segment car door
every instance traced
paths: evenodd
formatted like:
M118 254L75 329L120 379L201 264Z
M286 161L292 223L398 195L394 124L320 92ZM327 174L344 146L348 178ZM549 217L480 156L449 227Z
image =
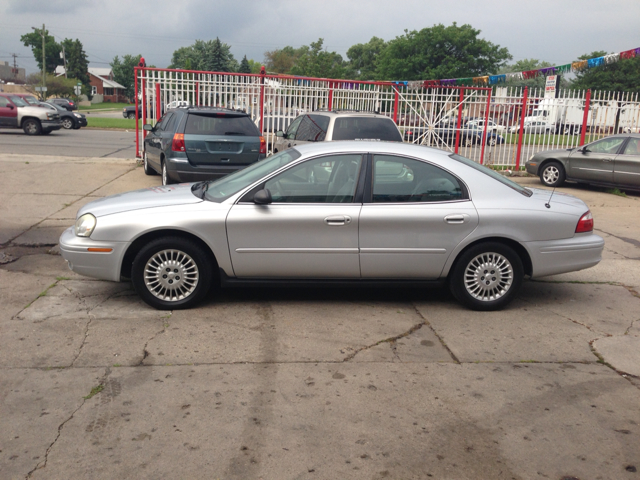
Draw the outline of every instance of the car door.
M612 136L597 141L580 148L575 149L571 154L569 160L569 178L573 179L589 181L612 183L613 181L614 162L619 150L627 137L621 136Z
M232 207L227 218L227 233L234 274L240 278L360 278L358 239L359 216L362 204L355 195L363 163L362 155L346 154L317 157L298 164L273 177L253 190ZM258 205L252 202L253 193L264 188L271 192L272 202L266 205Z
M168 123L173 115L173 113L168 113L158 121L153 130L149 131L144 141L147 158L157 170L155 171L160 171L160 157L163 145L163 138L164 128Z
M7 127L18 127L17 119L18 108L6 97L0 95L0 125Z
M624 186L640 187L640 137L630 137L621 154L615 157L614 166L614 183Z
M396 156L376 155L372 159L371 196L366 195L360 218L359 236L361 273L363 278L437 279L441 275L444 265L451 253L478 225L478 215L463 182L450 173L436 166L419 160Z

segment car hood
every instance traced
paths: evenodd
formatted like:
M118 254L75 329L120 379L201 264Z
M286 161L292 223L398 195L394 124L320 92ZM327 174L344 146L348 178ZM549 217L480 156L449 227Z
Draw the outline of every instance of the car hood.
M576 149L572 148L570 149L564 148L566 149L560 149L546 150L539 152L534 155L534 158L538 159L541 157L545 158L550 157L568 156Z
M554 204L560 204L575 208L579 210L583 210L582 213L586 213L589 209L585 202L580 199L569 194L560 192L557 190L552 191L543 189L529 188L533 193L532 198L535 201L541 201L545 204L549 203L552 209Z
M191 184L180 184L176 185L152 187L144 189L114 195L102 198L89 203L82 207L78 213L78 217L86 213L90 213L97 217L129 211L158 207L188 204L193 204L203 202L203 200L195 196L191 191Z

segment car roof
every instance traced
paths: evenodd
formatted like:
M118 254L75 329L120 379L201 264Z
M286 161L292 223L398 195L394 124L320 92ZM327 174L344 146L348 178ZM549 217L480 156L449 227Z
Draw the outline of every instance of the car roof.
M241 110L237 110L220 107L200 106L187 106L183 107L179 107L172 110L181 110L181 111L197 113L199 112L204 113L218 113L231 115L236 116L249 116L249 114Z
M361 117L366 116L375 117L390 118L385 115L379 112L363 110L343 110L339 109L330 111L326 110L316 110L304 113L298 116L309 115L322 115L332 117L341 117L350 116Z
M339 153L342 146L345 152L370 152L394 154L409 156L416 156L421 157L427 152L431 155L449 156L453 153L439 149L425 146L399 142L375 141L347 140L339 140L341 141L319 142L299 145L294 148L304 155L331 153Z

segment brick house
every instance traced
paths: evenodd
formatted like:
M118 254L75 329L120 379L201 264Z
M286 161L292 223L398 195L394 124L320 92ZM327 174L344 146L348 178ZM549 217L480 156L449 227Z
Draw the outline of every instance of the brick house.
M128 103L128 100L124 94L125 87L114 81L113 76L112 68L100 68L88 67L88 73L90 78L90 82L93 98L92 103L106 102L119 103ZM57 76L64 75L64 66L58 66L55 72Z

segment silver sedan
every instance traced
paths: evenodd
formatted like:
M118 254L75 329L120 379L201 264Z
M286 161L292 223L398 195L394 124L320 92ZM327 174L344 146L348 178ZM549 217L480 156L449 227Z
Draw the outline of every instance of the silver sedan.
M593 219L586 204L570 195L528 189L463 157L433 148L389 142L325 142L289 149L216 181L150 188L99 199L79 209L76 224L65 231L60 238L61 252L72 270L91 277L114 281L130 278L141 299L157 309L188 308L205 297L213 285L249 284L325 284L329 282L360 285L397 284L447 284L458 301L475 310L501 309L515 297L525 275L537 277L589 268L600 262L604 240L593 232Z

